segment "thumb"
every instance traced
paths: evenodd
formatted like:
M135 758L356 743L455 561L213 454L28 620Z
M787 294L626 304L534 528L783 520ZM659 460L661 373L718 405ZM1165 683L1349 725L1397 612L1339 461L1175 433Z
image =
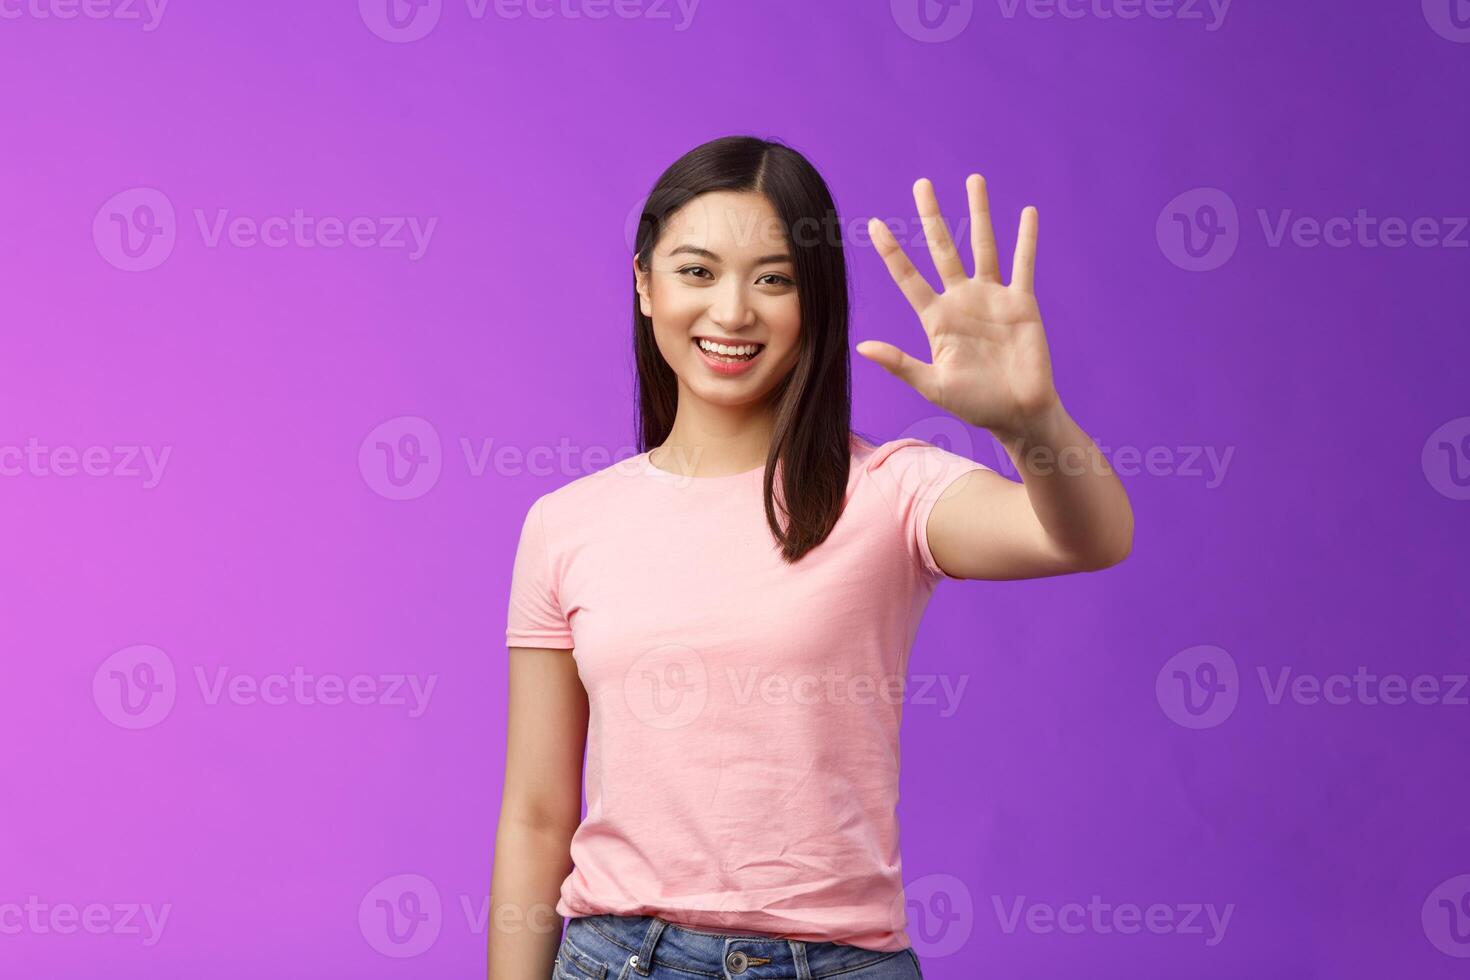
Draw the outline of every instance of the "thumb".
M911 356L896 346L880 341L867 340L859 343L856 348L859 354L878 364L890 373L900 378L917 390L921 390L921 378L924 371L930 366Z

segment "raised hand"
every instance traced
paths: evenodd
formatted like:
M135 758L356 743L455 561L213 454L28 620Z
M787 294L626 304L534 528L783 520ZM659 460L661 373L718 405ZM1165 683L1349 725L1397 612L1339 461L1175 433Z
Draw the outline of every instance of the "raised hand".
M1022 212L1010 283L1001 282L984 178L972 173L967 180L975 274L968 276L939 210L932 183L924 178L914 184L914 194L931 256L945 291L937 294L920 275L886 226L876 218L869 221L869 232L893 279L917 313L929 342L931 363L924 362L887 343L869 340L857 344L858 352L908 383L929 401L975 426L987 428L1003 439L1022 436L1032 424L1061 406L1052 376L1049 352L1033 287L1038 218L1036 208L1028 206Z

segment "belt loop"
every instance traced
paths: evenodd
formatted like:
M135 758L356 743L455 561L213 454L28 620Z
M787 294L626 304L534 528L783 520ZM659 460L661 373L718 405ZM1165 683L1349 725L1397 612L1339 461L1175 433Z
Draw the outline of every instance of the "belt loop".
M635 968L641 976L649 976L652 967L654 948L667 923L655 915L650 922L641 946L637 954L637 962Z
M811 975L806 956L806 945L804 941L787 940L791 949L796 971L796 980L811 980Z

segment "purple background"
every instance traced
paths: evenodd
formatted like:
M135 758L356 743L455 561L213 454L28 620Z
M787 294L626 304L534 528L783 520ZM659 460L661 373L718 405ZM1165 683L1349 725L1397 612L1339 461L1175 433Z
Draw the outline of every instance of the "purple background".
M1443 703L1466 666L1467 384L1467 156L1470 10L1464 0L1362 4L1237 0L1225 14L1156 1L1133 19L1102 16L1128 0L1089 0L1076 19L1007 0L963 2L931 33L918 27L915 0L812 3L703 0L688 21L675 4L623 0L623 16L501 15L451 0L419 12L420 40L394 40L380 1L170 3L151 31L142 5L66 20L67 0L0 0L3 384L0 388L0 640L6 671L0 690L0 974L18 977L483 977L484 913L503 760L506 592L521 517L534 497L633 452L628 217L664 166L698 142L736 131L786 139L827 178L849 229L876 214L914 237L913 179L930 176L950 217L964 214L964 175L987 175L1006 264L1020 207L1040 207L1039 292L1064 403L1101 445L1154 455L1125 479L1138 520L1133 556L1103 573L1014 583L944 582L929 609L911 665L931 693L906 705L902 818L912 937L928 978L1470 977L1470 835L1466 815L1467 706ZM233 216L435 221L427 248L265 246L205 237L220 208ZM885 438L916 434L996 466L995 446L854 353L855 425ZM212 698L218 676L262 679L299 668L316 677L412 675L434 685L426 706ZM1222 939L1180 930L1066 933L1009 911L1089 902L1232 908ZM925 354L916 319L865 239L849 243L856 298L852 340L886 339ZM1271 697L1281 671L1322 679L1359 670L1440 677L1433 704ZM1428 220L1419 243L1271 241L1281 218L1355 216ZM145 221L134 188L156 189L174 210L173 249L147 270L127 271L113 214ZM386 935L374 898L405 889L442 909L403 945ZM114 675L148 679L113 654L140 645L164 692L134 730ZM416 434L429 465L403 490L389 480L375 444ZM98 934L5 909L31 898L92 913ZM29 442L93 454L90 475L15 454ZM1223 685L1205 716L1184 708L1175 669ZM129 902L170 909L157 941L121 920ZM1217 224L1226 232L1199 262L1185 253L1184 224L1198 243ZM151 486L141 454L170 452ZM527 469L522 454L551 449L550 465Z

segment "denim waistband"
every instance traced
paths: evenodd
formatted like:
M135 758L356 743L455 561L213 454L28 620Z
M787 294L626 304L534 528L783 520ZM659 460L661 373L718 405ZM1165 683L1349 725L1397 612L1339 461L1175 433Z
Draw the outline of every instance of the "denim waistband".
M907 950L878 951L840 943L791 940L758 933L735 935L707 932L671 923L657 916L604 914L569 918L565 937L571 946L613 968L608 980L621 974L621 965L631 963L633 970L625 974L630 978L647 976L655 963L662 969L684 971L696 977L724 977L726 972L743 980L774 980L780 978L816 980L873 965L897 956L911 956Z

